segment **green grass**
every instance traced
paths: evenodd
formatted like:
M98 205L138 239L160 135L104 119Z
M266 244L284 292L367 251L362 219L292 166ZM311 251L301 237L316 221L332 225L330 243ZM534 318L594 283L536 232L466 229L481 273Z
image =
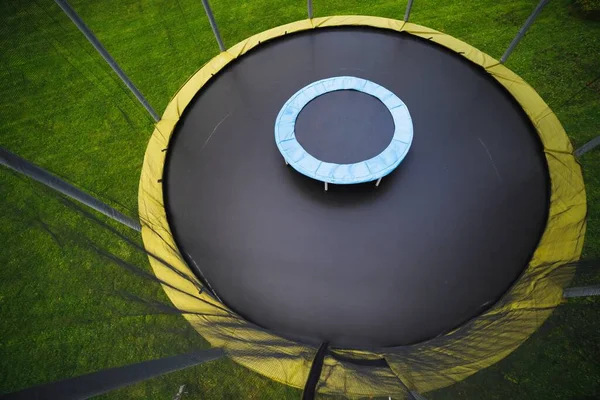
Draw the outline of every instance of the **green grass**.
M40 196L40 188L0 168L0 393L97 370L172 354L207 345L180 316L148 315L125 300L103 295L120 289L167 302L161 288L130 274L76 244L77 238L54 239L39 221L50 223L60 232L81 231L115 252L119 257L144 266L145 258L55 202ZM58 174L132 216L137 216L137 188L144 152L153 127L152 120L52 0L6 0L0 3L0 145ZM74 7L159 113L189 76L219 52L199 0L71 0ZM598 302L580 300L559 308L545 326L512 355L496 365L451 388L431 395L435 398L585 399L600 396L597 334L600 320ZM534 87L557 114L576 147L600 134L600 81L593 82L600 74L600 22L581 20L569 12L570 0L554 0L549 4L506 64ZM537 2L526 0L498 1L419 0L415 2L410 21L446 32L498 58ZM121 390L103 398L173 398L180 385L186 384L186 398L298 398L298 392L267 380L225 360L178 372ZM227 47L257 32L306 17L305 3L280 0L213 0L212 7ZM600 258L600 151L595 151L582 156L589 210L584 256ZM389 0L373 2L332 0L314 2L314 15L357 14L402 18L405 3Z

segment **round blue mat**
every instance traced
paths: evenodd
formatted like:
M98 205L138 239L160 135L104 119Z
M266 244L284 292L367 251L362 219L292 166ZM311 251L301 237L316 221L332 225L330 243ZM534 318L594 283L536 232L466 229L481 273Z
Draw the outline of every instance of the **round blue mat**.
M358 77L340 76L316 81L298 91L286 102L276 118L275 129L275 140L278 148L287 163L299 172L307 176L320 181L336 184L353 184L378 180L393 171L405 157L412 143L413 133L412 119L406 106L395 94L375 83ZM295 134L295 122L303 107L316 97L326 93L340 90L356 90L378 98L387 108L392 116L395 128L393 137L389 145L379 154L367 160L351 164L340 164L325 162L317 159L308 153L297 140Z

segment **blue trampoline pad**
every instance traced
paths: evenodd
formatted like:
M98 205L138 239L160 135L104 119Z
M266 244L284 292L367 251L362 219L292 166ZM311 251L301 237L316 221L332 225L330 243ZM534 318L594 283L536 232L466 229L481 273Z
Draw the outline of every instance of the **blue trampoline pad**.
M380 85L365 79L347 76L342 76L324 79L314 82L298 91L286 102L276 118L275 129L275 140L278 148L286 162L299 172L309 177L323 182L335 184L354 184L378 180L392 172L404 159L411 145L413 136L413 127L411 117L405 104L393 93ZM298 115L309 102L317 97L327 93L341 90L353 90L365 93L374 97L381 101L391 114L394 125L394 132L391 142L382 152L369 159L350 164L338 164L319 160L307 152L298 141L295 134L295 126Z

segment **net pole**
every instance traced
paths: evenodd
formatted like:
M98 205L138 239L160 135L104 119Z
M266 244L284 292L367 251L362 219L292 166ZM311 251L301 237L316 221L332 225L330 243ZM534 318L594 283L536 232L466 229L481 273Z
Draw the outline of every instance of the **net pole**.
M517 34L514 38L505 52L502 56L500 60L501 63L505 63L508 58L521 40L525 35L527 31L533 23L546 4L550 1L548 0L540 0L540 1L534 10L528 18Z
M597 137L588 142L579 148L575 151L575 157L579 157L596 147L600 146L600 136L597 136Z
M64 380L37 386L1 396L2 400L49 399L76 400L85 399L107 393L117 389L125 387L159 376L219 359L225 356L225 352L218 347L185 354L157 359L104 370Z
M590 297L593 296L600 296L600 285L596 285L594 286L576 287L572 288L568 288L564 290L563 295L564 298Z
M408 0L407 6L405 11L404 20L406 22L408 22L409 18L413 3L413 0Z
M312 4L312 0L307 0L307 6L308 18L311 19L313 18L313 11Z
M226 49L221 38L216 21L215 20L209 3L208 0L202 0L202 3L206 14L209 20L212 30L217 42L221 52L224 52Z
M142 230L139 222L133 220L106 204L53 174L5 149L0 146L0 164L41 183L95 210L116 221L137 231Z
M83 34L86 38L125 84L156 122L160 121L160 117L141 93L116 62L79 16L69 4L66 0L55 0L56 3L72 21Z

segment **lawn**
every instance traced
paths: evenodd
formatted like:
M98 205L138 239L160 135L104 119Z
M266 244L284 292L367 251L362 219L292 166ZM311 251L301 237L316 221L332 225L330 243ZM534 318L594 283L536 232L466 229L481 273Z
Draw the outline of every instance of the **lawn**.
M37 384L116 366L179 353L207 345L179 315L154 315L141 305L113 294L126 292L167 302L161 288L118 266L82 245L87 236L132 264L147 267L145 257L80 216L38 186L0 168L0 394ZM52 0L5 0L0 3L0 145L61 176L135 218L137 214L137 188L144 152L154 125L150 117ZM73 0L69 1L160 114L184 81L219 51L199 0ZM560 307L540 331L503 361L446 390L426 396L431 398L518 399L583 399L600 397L600 347L597 340L600 323L599 301L577 300ZM600 133L600 22L582 20L570 12L570 0L552 0L506 64L536 89L558 116L576 148ZM526 0L493 1L416 0L410 21L449 33L498 59L537 2ZM226 359L161 377L102 397L108 399L170 399L186 384L184 398L299 398L299 392L258 376ZM227 47L257 32L306 17L305 1L282 0L213 0L213 10ZM587 191L589 216L584 255L587 259L600 259L600 151L595 150L581 157ZM314 0L314 16L356 14L403 18L405 1Z

